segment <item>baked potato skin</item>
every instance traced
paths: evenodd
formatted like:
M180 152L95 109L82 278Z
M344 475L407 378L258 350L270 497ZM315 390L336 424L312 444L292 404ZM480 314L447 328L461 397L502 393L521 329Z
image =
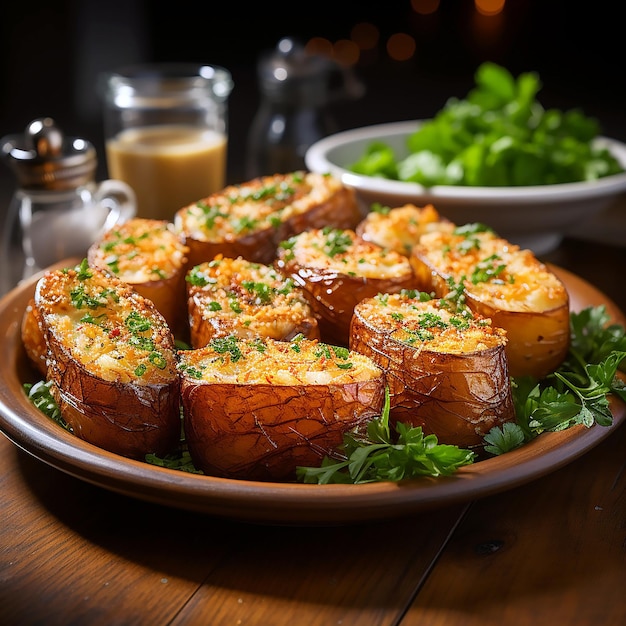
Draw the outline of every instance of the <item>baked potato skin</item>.
M284 274L291 277L306 295L319 320L322 341L345 346L349 344L350 325L355 305L362 300L380 293L394 293L415 287L415 277L409 261L404 255L382 248L376 244L364 241L352 229L310 229L283 242L278 250L275 266ZM340 246L334 244L338 240L344 243Z
M507 356L511 376L529 376L540 378L557 369L567 355L570 338L569 313L569 297L564 286L556 276L528 250L523 250L489 231L465 234L439 232L425 235L413 249L410 259L419 289L443 297L451 291L450 280L458 284L462 281L466 303L473 311L491 319L494 326L499 326L507 331ZM499 266L502 270L498 276L475 282L470 278L474 272ZM466 245L473 237L475 245Z
M342 443L343 433L364 423L376 415L375 407L382 408L381 379L340 386L324 385L295 388L265 384L245 385L220 384L212 385L196 385L183 378L182 396L185 413L185 434L194 463L207 474L239 479L267 481L291 481L295 479L295 467L300 466L318 466L325 455L336 455L335 449Z
M441 322L444 311L438 309L439 301L422 303L413 296L401 294L394 296L377 297L364 300L356 306L351 327L350 348L368 356L385 371L390 397L390 421L422 427L425 434L435 434L440 442L465 448L478 448L484 445L484 437L491 428L515 419L507 359L505 353L506 335L500 328L494 328L479 316L474 316L469 323L471 330L458 330L452 326L442 331L438 343L428 341L415 341L416 333L411 334L405 329L422 330L430 334L438 332L438 327L408 321L413 309ZM468 319L453 315L454 320Z
M47 346L44 335L39 322L40 317L35 304L34 298L31 298L26 308L23 316L20 330L22 342L24 346L26 354L30 362L39 373L46 377L47 373L47 366L46 362L47 350Z
M87 257L90 265L107 271L130 285L140 294L151 301L164 317L175 336L184 340L188 339L187 314L185 306L186 289L185 280L189 250L167 221L142 218L134 218L109 231L89 248Z
M93 375L60 349L53 347L56 355L51 375L54 384L51 389L65 421L76 436L97 446L125 457L143 460L148 453L164 455L173 450L179 441L181 425L179 415L180 392L178 384L162 385L151 385L148 389L129 383L110 382Z
M494 324L507 330L509 342L507 352L509 369L512 376L530 376L541 378L556 370L567 356L570 339L570 321L569 304L563 303L551 310L539 312L527 311L510 311L498 308L489 303L468 296L468 303L474 311L490 318Z
M276 245L274 240L275 236L273 228L266 228L237 238L225 236L223 240L216 242L206 241L190 236L186 236L186 241L190 251L188 269L205 262L209 261L219 254L232 258L242 257L251 261L265 264L271 263L275 256Z
M354 191L343 186L338 180L331 177L300 171L260 177L238 185L233 185L176 212L174 220L175 229L183 238L190 250L188 268L209 261L219 254L232 258L242 257L250 261L269 264L274 260L279 243L294 234L310 228L332 225L353 228L362 218Z
M334 349L316 341L297 339L292 342L277 342L271 339L251 341L236 338L235 343L246 356L240 362L227 358L224 366L230 373L213 377L197 374L205 368L210 370L219 352L211 345L181 354L182 398L186 439L194 464L208 474L244 480L279 481L295 481L296 466L318 466L325 455L336 456L336 449L342 442L344 432L364 426L373 417L380 414L384 401L384 373L365 356L348 353L338 361L345 366L352 364L354 368L341 369L337 366L338 358L319 356L325 353L334 355ZM255 360L248 350L262 350ZM249 357L253 362L243 367Z
M34 299L47 348L47 376L52 382L51 391L70 430L77 436L101 448L130 458L143 459L147 453L166 454L176 446L180 438L180 382L176 368L174 341L166 322L151 302L142 297L127 284L96 268L87 268L86 262L79 267L48 272L37 282ZM124 335L131 319L149 325L148 329ZM133 348L135 339L137 344L150 341L150 348Z

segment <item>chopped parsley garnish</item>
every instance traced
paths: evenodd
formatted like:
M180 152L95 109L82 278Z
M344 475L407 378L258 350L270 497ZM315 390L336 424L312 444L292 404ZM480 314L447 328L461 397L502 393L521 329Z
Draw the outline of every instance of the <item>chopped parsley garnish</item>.
M272 298L273 290L271 286L263 282L258 282L246 280L242 282L242 286L250 293L254 294L256 298L260 300L261 303L266 304L270 302Z
M206 203L201 201L196 204L202 211L202 218L205 228L209 230L214 229L216 218L227 218L229 214L222 212L220 206L214 205L209 205Z
M477 263L471 275L471 282L475 285L482 282L487 282L500 276L506 268L506 264L496 262L500 260L500 258L496 253L490 256Z
M232 335L227 337L214 338L209 343L210 348L219 354L229 354L232 361L235 362L239 361L243 356L236 337Z
M93 276L93 272L89 266L88 261L85 257L81 262L77 269L77 280L83 281Z
M353 244L351 236L340 229L330 228L326 227L322 231L325 238L323 249L326 254L331 257L341 254L345 254Z
M125 320L125 324L129 331L133 334L143 332L150 330L152 325L149 319L142 316L137 312L133 311L127 316Z
M107 305L107 300L109 296L118 296L113 290L104 290L100 293L95 295L91 295L87 292L84 282L70 291L70 299L73 306L77 309L87 308L92 309L96 309ZM115 300L115 297L110 298Z
M215 280L208 277L202 272L199 266L195 266L186 274L186 281L193 286L202 287L216 282Z

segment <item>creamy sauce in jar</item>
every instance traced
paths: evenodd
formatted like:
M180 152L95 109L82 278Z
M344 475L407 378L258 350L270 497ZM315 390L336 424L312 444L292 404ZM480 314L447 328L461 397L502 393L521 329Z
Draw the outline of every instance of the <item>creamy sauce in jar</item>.
M137 215L141 217L171 220L177 210L223 188L225 184L227 138L225 134L216 131L178 125L164 125L125 130L114 138L107 141L106 148L109 177L124 181L132 187L137 197Z

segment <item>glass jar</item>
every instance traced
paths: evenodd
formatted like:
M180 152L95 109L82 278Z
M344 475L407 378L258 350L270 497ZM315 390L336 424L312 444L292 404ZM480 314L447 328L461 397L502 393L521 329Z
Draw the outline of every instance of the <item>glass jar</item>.
M109 177L128 183L136 193L138 216L171 220L177 210L223 188L226 180L227 146L227 101L233 87L230 71L217 66L170 63L132 66L112 73L105 77L104 94L104 124L107 164Z

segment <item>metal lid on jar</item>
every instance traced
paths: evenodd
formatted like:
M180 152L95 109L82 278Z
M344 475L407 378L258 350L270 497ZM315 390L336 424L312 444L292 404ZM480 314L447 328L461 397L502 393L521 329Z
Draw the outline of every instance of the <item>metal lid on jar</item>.
M23 134L9 135L0 140L2 157L15 173L21 188L35 190L65 190L78 187L94 180L97 163L96 151L91 143L83 139L74 137L65 137L51 117L34 119L27 127Z

